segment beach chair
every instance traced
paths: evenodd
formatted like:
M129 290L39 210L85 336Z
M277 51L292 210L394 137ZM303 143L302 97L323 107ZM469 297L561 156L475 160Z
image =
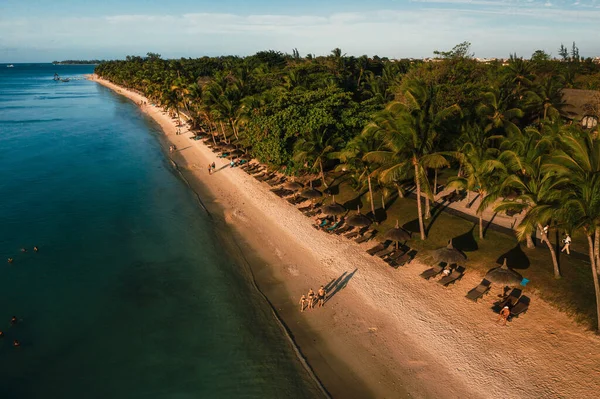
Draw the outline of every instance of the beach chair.
M387 249L392 242L391 240L387 240L386 242L380 243L375 246L371 248L366 251L369 255L373 256L377 253L386 249Z
M513 288L512 290L507 297L500 301L496 304L497 312L498 312L505 306L513 307L518 301L522 293L522 290L518 288Z
M442 277L438 282L440 284L446 287L449 285L454 283L463 277L466 269L463 266L459 266L452 270L451 274L450 275Z
M383 258L393 253L396 249L393 247L390 247L383 249L375 253L374 256L379 256L377 257Z
M356 244L357 243L360 243L365 242L369 240L375 236L377 232L376 230L370 230L366 232L361 236L355 239Z
M302 203L306 201L306 199L298 196L294 196L292 197L287 199L287 200L290 204L295 205Z
M299 207L298 210L303 213L307 212L311 210L312 210L312 206L305 206L303 207Z
M334 231L334 234L339 235L346 233L351 230L353 229L353 227L348 225L345 226L340 228L339 228Z
M412 252L406 252L401 255L395 259L390 260L392 261L386 262L392 267L397 268L401 266L403 266L413 260L413 256Z
M321 209L316 208L318 209L313 209L302 213L304 214L304 215L309 217L313 217L320 214L322 212Z
M335 231L337 229L344 224L344 220L339 220L331 226L324 229L326 232L331 233Z
M475 302L486 294L490 292L489 291L491 287L491 282L485 279L483 279L481 283L476 287L472 289L466 294L466 298L467 298Z
M444 268L444 266L442 266L442 263L439 264L431 268L426 270L419 275L422 277L428 280L431 278L436 276L442 272Z
M510 310L509 320L510 319L511 319L527 312L529 304L530 304L530 298L524 295L519 298L517 302Z

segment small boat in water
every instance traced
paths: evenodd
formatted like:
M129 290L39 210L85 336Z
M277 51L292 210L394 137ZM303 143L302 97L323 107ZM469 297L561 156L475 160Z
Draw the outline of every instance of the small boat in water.
M8 63L7 68L12 68L15 66L13 64L9 64Z

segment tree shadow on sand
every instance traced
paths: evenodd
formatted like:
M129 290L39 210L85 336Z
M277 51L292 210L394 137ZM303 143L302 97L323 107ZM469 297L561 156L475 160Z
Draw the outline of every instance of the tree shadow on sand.
M499 256L499 257L495 262L501 265L504 261L505 258L507 262L507 266L513 269L519 269L523 270L529 268L531 263L529 259L522 249L521 245L517 243L517 245L505 253Z
M354 275L359 269L356 269L350 273L345 272L337 278L330 281L324 288L327 293L327 297L325 303L326 303L332 298L340 291L346 287Z
M407 231L413 233L420 233L419 225L419 221L418 219L414 219L402 225L402 228Z

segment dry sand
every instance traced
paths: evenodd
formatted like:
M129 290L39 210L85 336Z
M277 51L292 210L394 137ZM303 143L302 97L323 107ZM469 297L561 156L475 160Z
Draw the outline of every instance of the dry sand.
M357 244L342 237L329 235L314 229L311 222L293 206L269 192L269 186L254 179L238 168L225 168L209 177L205 166L215 161L218 168L226 164L199 141L190 140L186 128L181 135L175 135L176 128L172 119L158 108L148 105L140 108L161 125L169 141L177 146L176 160L186 172L192 173L209 191L212 205L218 204L225 218L255 251L248 253L259 286L290 330L302 353L332 396L342 398L392 398L407 397L430 398L595 398L600 390L600 337L585 331L572 320L533 295L529 312L505 327L495 324L496 316L489 308L499 292L497 288L476 304L464 298L466 292L480 282L482 276L468 272L461 281L447 288L418 276L427 267L416 260L396 271L364 251L374 243ZM300 313L296 301L311 287L315 289L341 277L340 288L323 308ZM138 103L145 98L105 81L95 80Z

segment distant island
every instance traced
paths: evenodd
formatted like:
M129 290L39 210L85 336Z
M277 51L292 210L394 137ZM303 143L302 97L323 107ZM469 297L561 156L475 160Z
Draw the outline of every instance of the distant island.
M53 61L52 64L57 65L97 65L105 61L101 60L64 60L62 61Z

